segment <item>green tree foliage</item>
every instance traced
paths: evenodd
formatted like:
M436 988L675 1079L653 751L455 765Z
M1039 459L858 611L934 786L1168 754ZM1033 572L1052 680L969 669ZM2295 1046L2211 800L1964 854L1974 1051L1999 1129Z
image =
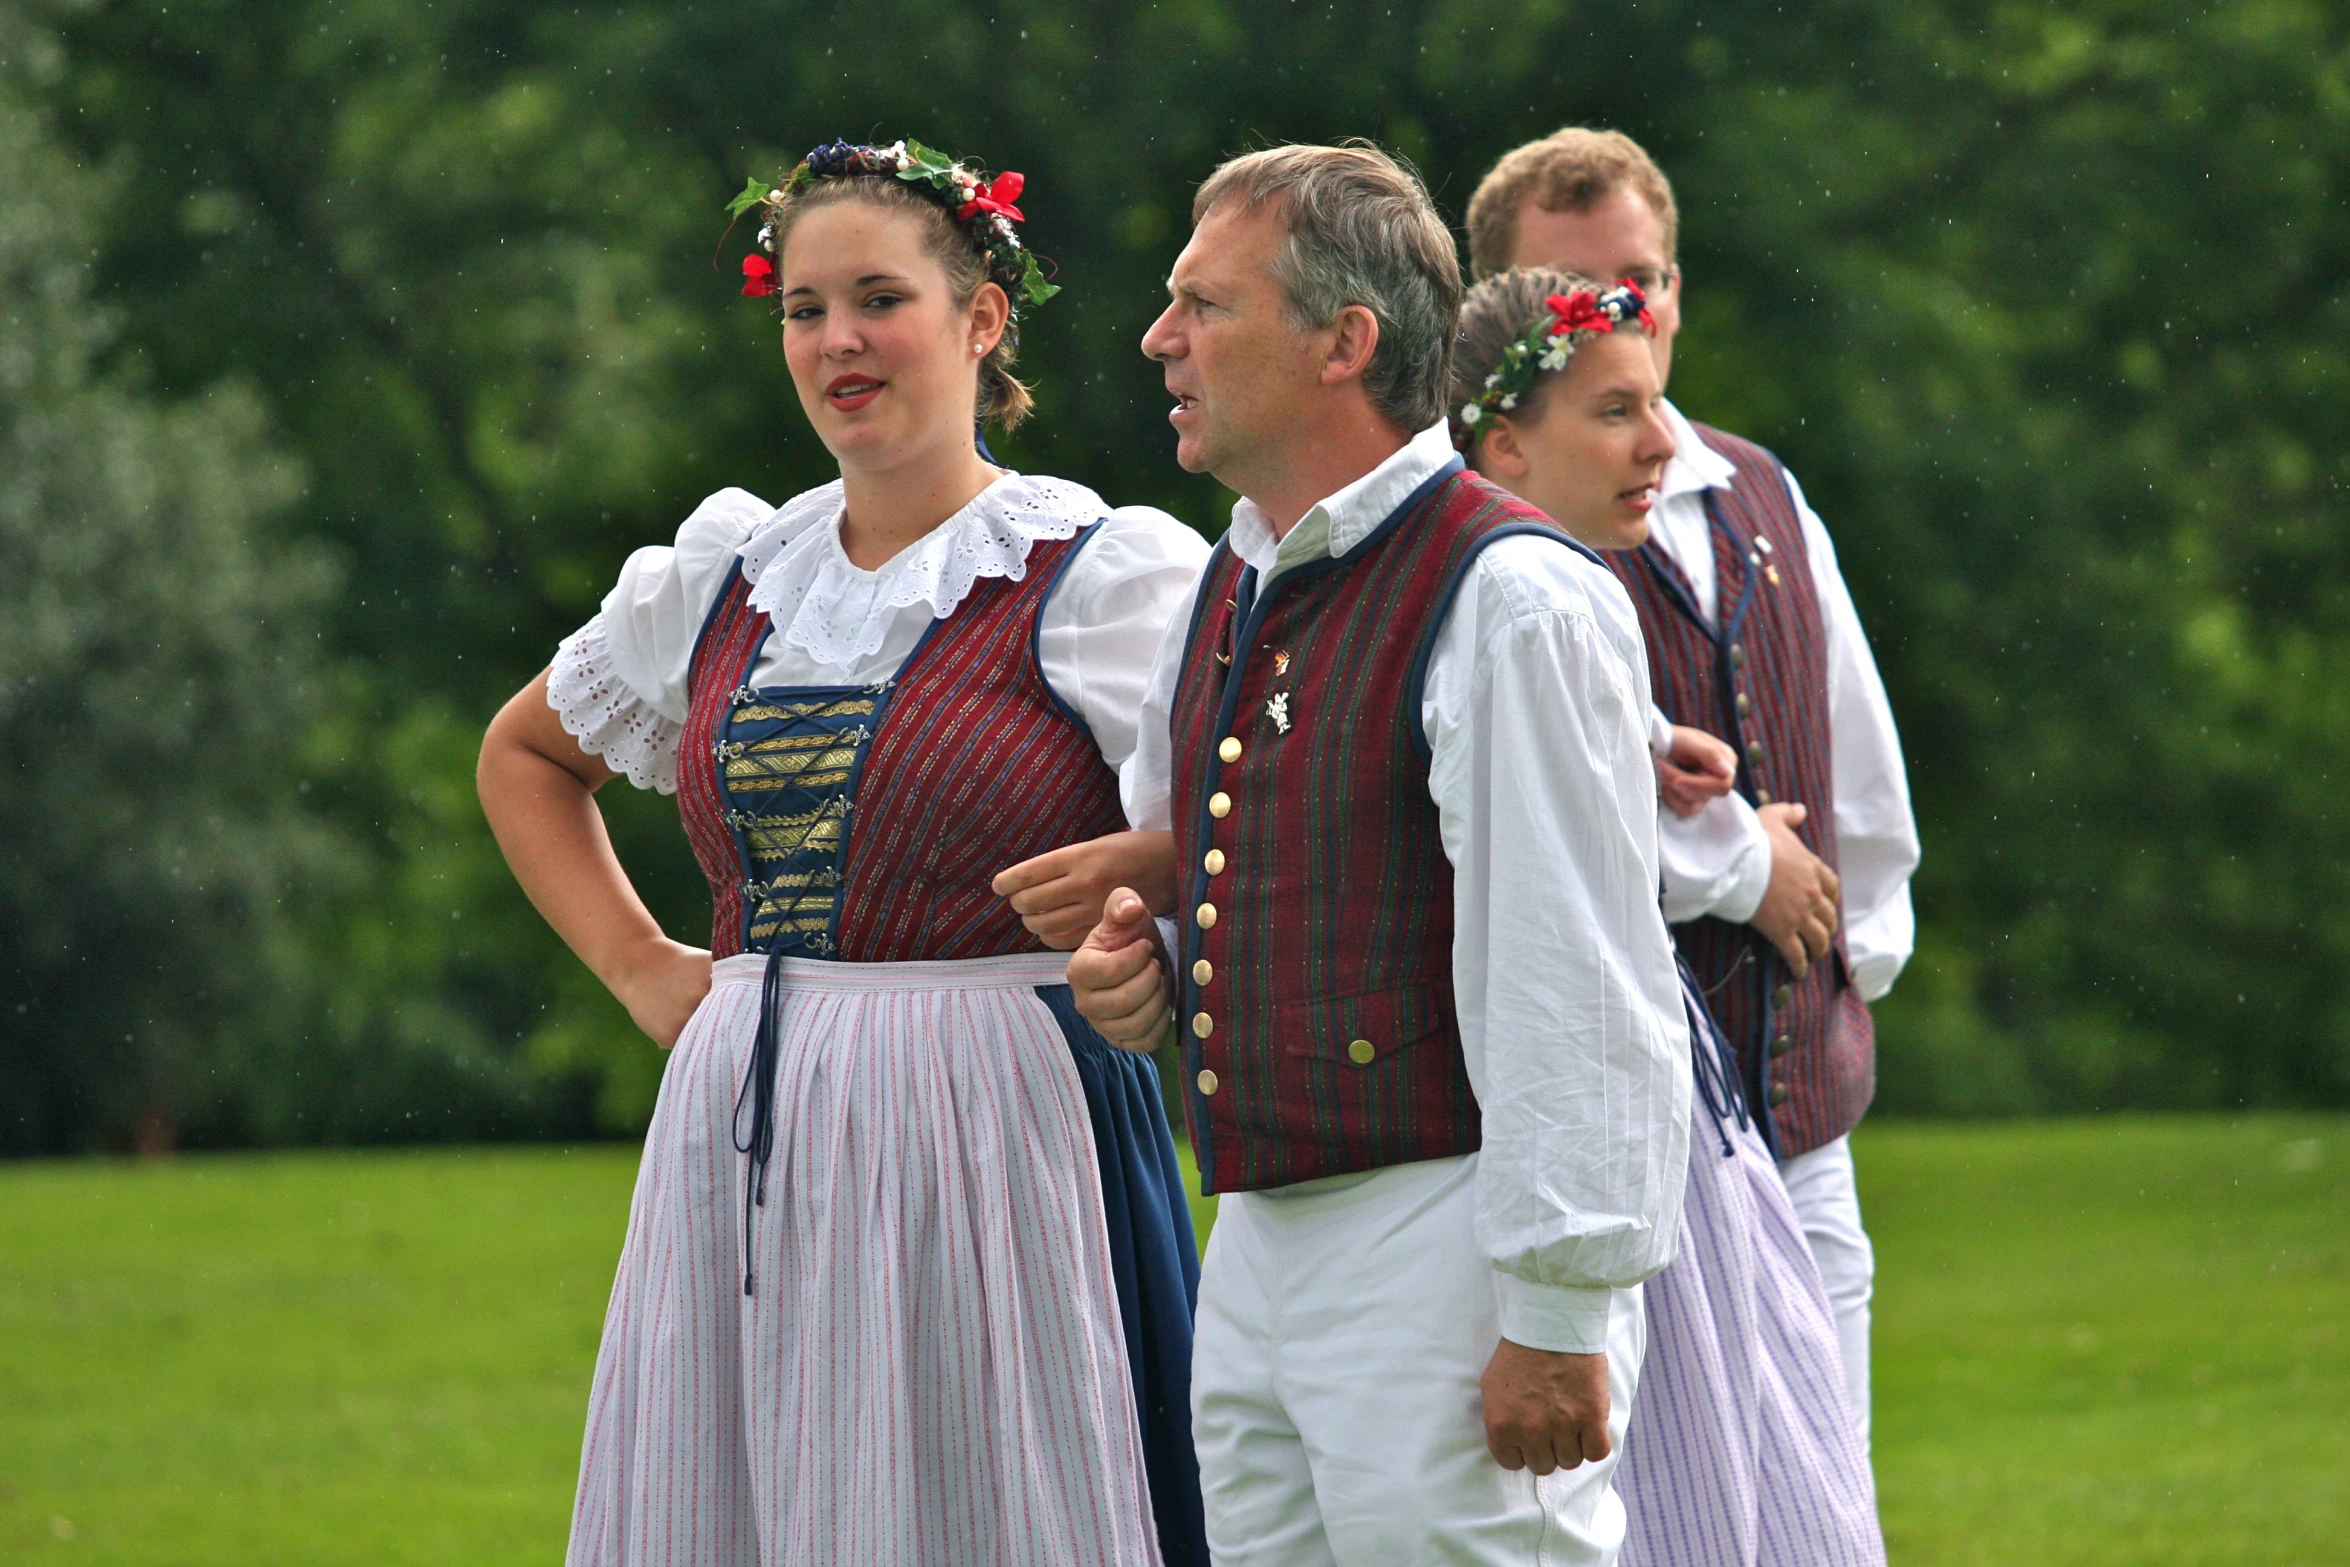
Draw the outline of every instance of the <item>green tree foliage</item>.
M1565 122L1616 124L1648 142L1679 184L1690 301L1674 390L1684 407L1779 449L1832 526L1903 721L1926 843L1919 957L1882 1015L1887 1106L1955 1110L2350 1100L2350 1012L2332 991L2350 953L2335 795L2346 730L2344 200L2350 149L2350 30L2338 8L2295 0L2092 0L2059 9L1944 0L1822 0L1767 9L1712 0L1420 0L1334 6L1241 0L963 7L930 0L551 5L510 0L116 0L53 10L66 52L42 99L81 159L117 170L97 242L101 296L127 323L110 354L183 403L224 380L251 386L311 481L292 523L347 563L324 641L351 674L303 730L314 812L360 849L350 893L323 899L302 940L359 1098L336 1135L569 1125L582 1103L539 1082L592 1082L604 1125L641 1120L659 1062L539 927L497 864L466 785L478 726L592 608L627 549L664 538L702 493L736 482L777 498L826 476L758 307L733 296L743 232L719 242L726 196L829 135L906 134L1028 174L1029 232L1067 287L1025 344L1044 412L1007 456L1220 527L1218 492L1173 470L1155 374L1136 352L1200 176L1224 153L1267 140L1369 135L1415 160L1453 214L1499 151ZM707 917L666 801L607 798L623 853L681 936Z
M0 843L0 956L8 1013L0 1018L0 1150L59 1149L102 1135L174 1136L181 1123L235 1120L239 1095L219 1072L232 1040L284 1022L268 981L290 958L284 900L334 866L331 839L295 809L293 781L252 764L298 743L322 693L310 613L332 580L316 547L264 553L254 529L294 497L295 472L265 441L260 399L237 384L162 404L92 367L116 335L118 312L91 306L86 270L96 226L86 191L95 181L46 144L37 116L0 90Z

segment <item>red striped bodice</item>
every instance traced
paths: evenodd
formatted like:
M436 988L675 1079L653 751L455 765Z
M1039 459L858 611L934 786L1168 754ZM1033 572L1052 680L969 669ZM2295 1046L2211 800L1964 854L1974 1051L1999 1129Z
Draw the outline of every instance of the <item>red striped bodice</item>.
M796 954L865 962L961 959L1044 950L989 884L998 870L1051 849L1125 829L1117 782L1083 722L1046 684L1037 661L1037 622L1062 571L1091 535L1035 543L1022 579L981 578L950 614L937 620L895 676L872 687L816 692L745 688L770 626L737 565L706 622L695 652L679 766L679 813L714 895L712 951L719 958L784 942ZM819 776L834 779L830 827L816 810L761 816L744 788L770 783L738 739L729 758L717 754L742 713L783 714L839 730L801 743L830 749L794 756L794 787ZM797 867L789 894L780 891L785 863Z

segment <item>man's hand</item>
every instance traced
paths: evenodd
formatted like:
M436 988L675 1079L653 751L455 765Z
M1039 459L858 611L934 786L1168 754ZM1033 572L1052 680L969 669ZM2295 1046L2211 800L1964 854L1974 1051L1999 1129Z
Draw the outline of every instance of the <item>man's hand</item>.
M1579 1354L1534 1350L1502 1339L1481 1380L1483 1415L1489 1449L1500 1466L1513 1471L1531 1468L1538 1476L1606 1458L1612 1450L1607 1426L1610 1403L1607 1357L1603 1354Z
M996 894L1006 897L1026 928L1055 950L1074 950L1101 920L1109 893L1120 887L1135 889L1153 913L1172 913L1177 895L1172 833L1164 831L1128 831L1069 845L1022 862L998 873L991 885Z
M1109 1042L1123 1049L1147 1055L1162 1042L1171 1014L1168 969L1157 926L1142 898L1129 888L1117 887L1107 897L1104 917L1070 959L1068 975L1076 1007Z
M1676 815L1692 817L1710 801L1730 793L1736 776L1736 753L1728 743L1705 731L1675 724L1671 732L1671 745L1667 754L1656 761L1661 799Z
M711 987L712 959L710 952L662 938L633 955L624 972L614 975L610 986L639 1028L664 1050L672 1048Z
M1808 809L1800 804L1775 803L1757 810L1771 845L1772 863L1769 887L1749 922L1775 945L1798 980L1807 972L1810 962L1826 955L1840 920L1840 882L1836 874L1801 842L1792 829L1804 820Z

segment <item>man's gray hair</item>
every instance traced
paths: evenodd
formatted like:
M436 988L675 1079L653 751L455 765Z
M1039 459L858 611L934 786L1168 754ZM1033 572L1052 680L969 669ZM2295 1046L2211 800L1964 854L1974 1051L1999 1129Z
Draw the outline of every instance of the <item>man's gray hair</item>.
M1365 388L1378 412L1408 435L1444 418L1451 356L1463 290L1455 242L1416 175L1369 141L1354 140L1338 146L1286 145L1249 153L1222 164L1197 191L1192 215L1195 226L1215 206L1234 200L1244 209L1270 199L1281 202L1288 235L1271 264L1294 321L1307 330L1326 327L1350 304L1368 308L1378 322L1378 342L1364 377Z

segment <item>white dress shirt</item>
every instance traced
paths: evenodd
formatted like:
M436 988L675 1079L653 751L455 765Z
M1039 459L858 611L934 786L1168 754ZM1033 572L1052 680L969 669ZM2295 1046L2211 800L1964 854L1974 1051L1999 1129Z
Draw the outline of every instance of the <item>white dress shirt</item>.
M1688 1038L1670 940L1656 902L1655 781L1647 734L1651 695L1643 639L1629 597L1609 573L1554 540L1519 536L1484 549L1448 612L1430 661L1420 714L1432 749L1428 785L1454 876L1453 982L1466 1067L1481 1110L1483 1141L1476 1174L1477 1240L1496 1272L1504 1338L1536 1348L1597 1352L1605 1346L1612 1290L1636 1284L1672 1259L1685 1180L1691 1083ZM1455 454L1441 422L1310 511L1282 538L1248 499L1235 505L1229 542L1268 590L1282 572L1354 547ZM1171 620L1143 706L1140 734L1123 782L1132 826L1170 826L1169 716L1191 614ZM1297 724L1344 720L1341 715L1295 714Z
M1856 989L1870 1002L1888 993L1913 950L1915 927L1908 882L1921 856L1899 740L1884 688L1828 534L1790 473L1786 480L1803 532L1826 634L1831 763L1846 945ZM1768 887L1771 863L1769 842L1751 804L1733 792L1689 819L1660 812L1660 844L1666 917L1677 923L1709 914L1736 924L1750 920ZM1706 445L1684 416L1668 403L1665 410L1677 451L1665 470L1652 523L1654 537L1687 577L1708 623L1718 617L1718 583L1705 491L1730 486L1732 463Z
M776 508L737 488L713 494L681 525L673 545L644 547L630 557L598 614L562 644L549 675L549 701L570 734L637 785L673 793L692 657L703 624L737 558L752 583L751 603L770 615L774 628L756 661L753 686L863 686L892 676L934 620L951 614L978 579L1023 576L1035 541L1069 538L1099 520L1102 528L1071 561L1039 617L1038 662L1047 685L1085 720L1107 765L1118 770L1132 753L1142 696L1165 625L1188 601L1209 549L1198 534L1161 511L1138 507L1112 509L1090 489L1062 480L1006 473L957 513L872 572L851 564L840 543L841 487L837 480Z

